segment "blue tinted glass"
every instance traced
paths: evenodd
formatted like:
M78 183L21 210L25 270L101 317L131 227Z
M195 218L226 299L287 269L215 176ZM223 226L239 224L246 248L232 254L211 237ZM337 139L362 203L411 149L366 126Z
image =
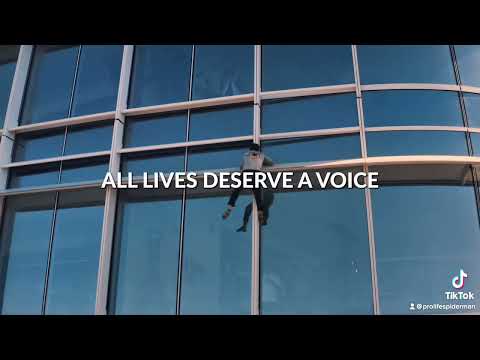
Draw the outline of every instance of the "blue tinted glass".
M144 199L135 201L122 196L118 210L117 217L118 221L115 235L116 267L115 291L113 307L116 314L176 314L176 298L179 242L181 199L155 199L152 193Z
M40 314L42 309L42 303L44 283L47 266L48 252L53 213L55 194L42 194L8 198L3 223L0 246L1 246L0 257L1 270L0 277L0 302L2 314Z
M473 188L456 186L402 186L390 187L384 186L372 191L378 279L380 294L380 309L382 314L390 314L413 313L409 309L410 303L431 304L459 303L462 301L446 300L445 291L456 291L451 284L452 279L463 269L469 276L463 291L473 291L477 294L480 287L480 265L478 261L480 250L480 234ZM479 299L467 303L476 303L477 309L480 304Z
M480 65L480 45L455 45L455 52L458 65L460 73L462 84L474 86L480 86L480 74L478 70Z
M123 51L123 46L117 45L113 46L97 45L85 45L82 46L74 97L73 99L72 116L77 116L115 110Z
M56 215L55 228L50 269L47 298L46 314L94 314L97 283L97 277L103 218L103 196L98 199L93 199L86 194L78 192L72 193L60 194L59 205ZM76 196L75 200L69 199Z
M247 226L247 232L237 232L236 229L241 226L244 208L254 199L250 196L243 196L238 199L237 209L227 221L221 220L221 212L226 206L228 198L223 197L188 199L186 206L184 252L182 281L181 314L250 314L251 254L251 227Z
M89 159L76 160L64 162L62 166L61 177L61 183L80 182L84 181L103 180L108 170L108 158L104 159L97 159L87 158Z
M125 132L125 147L132 147L152 145L172 143L182 142L186 142L186 135L187 113L174 113L172 114L158 115L153 117L127 118Z
M262 90L265 91L298 88L354 83L352 52L351 46L347 45L264 45L262 48Z
M48 185L53 185L58 183L60 162L38 166L31 166L15 168L10 168L10 173L9 188L15 188L32 187Z
M368 156L401 155L467 155L467 151L465 134L461 132L431 131L394 131L390 132L367 132Z
M389 83L441 83L456 84L449 46L447 45L433 45L429 46L421 45L362 45L357 47L359 60L360 74L361 84Z
M219 138L250 135L253 130L253 108L249 106L247 107L229 107L217 109L198 111L194 111L191 113L189 139L190 141L214 138Z
M468 123L470 127L475 127L480 128L480 95L471 93L463 93L463 96L468 118Z
M360 190L326 190L326 191L275 193L273 202L269 212L267 225L262 227L261 272L261 308L263 314L369 314L373 313L368 236L364 192Z
M212 148L192 149L188 155L188 171L211 170L229 169L233 168L238 169L242 162L244 153L248 151L248 147L244 145L232 148L225 148L221 147L217 148Z
M62 150L64 139L65 129L59 129L53 131L20 135L16 137L15 142L14 161L22 161L40 159L52 157L57 157L62 155Z
M65 118L68 117L72 89L79 46L72 47L60 46L36 46L29 76L23 107L21 118L21 125Z
M397 90L390 91L367 91L362 93L365 122L366 126L436 125L455 126L463 126L462 116L458 94L451 91Z
M470 136L472 141L473 147L473 151L475 156L480 156L480 133L470 133Z
M358 126L357 108L355 94L343 94L341 95L332 95L309 97L305 97L294 99L269 101L262 103L262 133L268 133L309 130Z
M254 47L249 45L201 45L195 47L195 60L193 84L193 100L199 99L229 96L253 92L254 56Z
M110 121L108 124L99 126L93 125L70 127L68 129L65 147L64 155L68 155L101 151L110 150L112 141L112 133L113 125Z
M137 107L177 102L187 101L189 94L189 86L191 67L191 60L192 46L186 45L159 45L153 46L137 45L135 48L129 99L129 107Z
M0 128L4 127L3 126L4 120L7 108L8 103L14 74L19 50L19 46L12 46L0 45Z
M156 154L140 154L124 156L122 162L122 170L123 176L127 176L127 172L132 172L136 176L142 176L144 171L150 174L153 172L173 172L184 171L184 161L185 151L182 149L172 152L164 152Z
M262 142L265 154L272 159L275 164L294 163L348 159L357 158L361 157L360 146L360 140L358 135L348 135L344 136L329 136L323 137L301 138L267 141Z

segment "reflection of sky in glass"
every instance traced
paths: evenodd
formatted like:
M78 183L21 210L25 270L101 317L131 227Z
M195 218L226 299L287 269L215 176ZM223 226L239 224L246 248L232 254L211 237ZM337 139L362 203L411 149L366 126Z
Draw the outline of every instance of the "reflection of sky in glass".
M458 93L451 91L397 90L389 91L366 91L362 93L365 122L365 126L391 126L414 125L428 125L463 126L463 122Z
M430 131L393 131L389 132L367 132L367 138L368 156L403 155L467 155L467 151L466 138L464 132Z
M457 275L462 267L469 276L463 291L477 291L480 287L480 265L478 261L478 255L480 251L480 234L473 188L456 186L404 186L388 187L384 186L372 192L377 260L377 268L380 294L381 314L411 313L409 307L410 302L423 304L440 303L462 303L458 301L446 301L444 291L457 291L451 285L452 276ZM480 306L480 299L474 300L477 308Z
M462 84L473 86L480 86L480 74L478 70L480 63L480 45L455 45L455 53L460 73L460 77L462 81Z
M456 84L453 66L451 58L450 50L448 45L359 45L357 49L359 60L360 78L362 84L391 83L435 83Z
M262 48L262 90L264 91L332 85L355 83L353 69L352 51L350 45L264 45Z
M251 225L246 232L235 232L237 228L241 226L244 208L252 200L253 196L241 196L233 213L227 220L222 220L221 215L225 208L228 198L224 197L193 199L187 199L184 248L184 264L182 280L181 314L250 314L251 255Z
M4 119L6 112L8 103L16 65L16 56L18 56L18 52L19 46L8 46L10 48L15 47L16 51L15 59L5 59L1 58L2 54L0 54L0 128L3 128ZM0 51L3 51L6 46L0 46Z
M120 253L119 262L116 266L115 293L112 297L116 314L175 314L180 220L181 200L154 200L143 202L126 202L122 200L120 210L117 214L118 221L115 242L116 251Z
M358 126L357 106L354 92L346 94L318 96L298 98L285 100L278 100L262 103L262 133L268 133L309 130Z
M276 193L267 225L263 227L261 244L262 298L261 308L263 314L371 314L373 310L369 253L364 192L360 190L325 190L304 192Z

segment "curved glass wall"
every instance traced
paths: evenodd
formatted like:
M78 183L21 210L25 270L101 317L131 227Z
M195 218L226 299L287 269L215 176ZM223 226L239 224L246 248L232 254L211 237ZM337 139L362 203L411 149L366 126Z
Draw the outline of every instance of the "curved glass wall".
M31 47L0 46L0 123L5 119L10 96L22 96L19 108L10 110L0 148L7 155L1 167L5 180L0 190L5 199L0 240L0 310L7 314L86 314L107 312L113 314L410 314L410 303L445 303L444 292L451 290L451 279L462 267L469 275L468 290L478 292L479 220L478 155L480 151L480 47L475 45L263 45L140 45L134 46L40 45ZM107 171L117 167L138 177L144 172L237 170L250 142L258 141L278 169L309 170L342 163L340 169L380 162L385 179L378 190L275 191L265 227L252 220L255 209L251 192L243 193L230 220L220 219L230 192L221 189L167 192L158 190L114 190L114 197L97 190ZM101 251L101 240L113 242L108 287L97 279L99 268L111 256ZM98 300L107 292L108 308L100 310ZM13 81L17 65L27 78Z

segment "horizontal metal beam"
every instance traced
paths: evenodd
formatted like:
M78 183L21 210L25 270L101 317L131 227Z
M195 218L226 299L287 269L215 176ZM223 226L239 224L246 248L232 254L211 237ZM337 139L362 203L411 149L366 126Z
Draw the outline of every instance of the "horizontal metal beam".
M361 91L369 91L392 90L428 90L451 91L460 91L460 86L456 85L442 84L418 83L390 83L386 84L377 84L361 85Z
M254 97L253 93L248 94L239 95L197 100L174 103L126 109L121 112L126 116L136 116L158 114L175 111L187 110L191 109L206 108L216 106L231 105L251 102L253 106Z
M56 162L81 159L92 158L106 156L110 156L110 152L109 150L103 151L87 153L75 154L49 158L39 159L26 161L14 162L6 164L0 166L0 168L12 168L25 166L45 164Z
M355 84L346 84L342 85L324 86L283 90L273 91L266 91L260 93L260 99L265 100L300 97L320 95L335 94L342 93L355 92Z
M115 117L115 111L109 111L111 112L106 112L82 116L61 119L25 125L18 126L10 129L11 132L16 134L30 132L53 129L66 126L85 124L104 121L109 120L113 121Z

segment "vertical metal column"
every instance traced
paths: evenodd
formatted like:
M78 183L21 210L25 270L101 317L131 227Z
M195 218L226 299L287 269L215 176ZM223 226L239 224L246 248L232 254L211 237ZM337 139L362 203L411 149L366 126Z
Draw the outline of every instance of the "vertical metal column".
M380 314L379 301L378 284L376 264L376 260L375 241L374 234L373 213L371 199L371 193L369 188L365 188L365 198L367 218L369 245L371 269L373 300L374 315ZM359 67L356 45L352 45L352 53L356 90L357 109L359 122L362 158L365 160L368 156L367 151L366 132L365 131L364 118ZM368 166L364 162L363 171L368 172Z
M258 218L258 209L255 201L252 201L252 253L251 264L252 268L251 291L251 315L260 315L260 284L261 280L260 265L260 252L261 248L260 241L260 230ZM260 95L261 89L261 45L255 45L254 50L254 107L253 134L254 142L258 144L260 143L260 138L261 128L260 124L261 108L261 99Z
M105 315L107 312L107 305L111 259L115 220L115 212L117 204L118 190L108 187L106 190L103 225L97 282L95 313L97 315ZM123 112L127 107L128 94L134 49L133 45L126 45L124 47L117 100L111 150L110 154L109 171L115 176L120 170L120 154L117 152L122 148L125 117Z
M24 92L26 87L31 59L33 52L33 45L22 45L19 52L6 112L2 137L0 144L0 190L6 190L9 172L8 168L2 166L11 162L15 135L9 130L18 126ZM0 196L0 220L3 216L4 197Z

